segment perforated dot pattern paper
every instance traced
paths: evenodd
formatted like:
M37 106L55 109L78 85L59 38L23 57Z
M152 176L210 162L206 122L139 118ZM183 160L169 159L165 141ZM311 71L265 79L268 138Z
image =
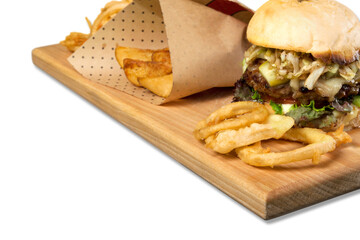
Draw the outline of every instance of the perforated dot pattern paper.
M136 0L114 17L111 21L106 24L97 32L79 49L69 58L70 63L87 78L93 81L125 92L154 104L159 104L165 100L155 95L149 91L143 88L135 86L128 81L123 71L116 60L115 55L116 46L120 46L133 47L145 49L160 49L168 46L165 28L162 15L161 9L158 1L140 0Z
M232 87L241 75L241 63L244 52L248 46L244 40L245 36L246 23L212 8L204 6L207 2L198 2L187 0L136 0L120 12L69 58L70 63L82 74L87 78L93 81L125 92L136 97L158 105L165 102L174 100L215 87ZM145 49L160 49L169 47L171 57L173 77L173 87L170 96L165 99L157 96L143 88L135 86L129 82L115 58L115 50L117 46L130 47ZM226 0L214 0L209 3L226 2Z

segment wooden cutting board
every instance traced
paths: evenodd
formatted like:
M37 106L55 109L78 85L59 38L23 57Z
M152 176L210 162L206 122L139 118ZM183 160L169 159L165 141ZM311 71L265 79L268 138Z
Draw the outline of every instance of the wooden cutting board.
M83 77L77 72L72 67L66 60L70 53L62 45L53 45L34 49L32 54L34 64L111 116L208 181L237 201L265 219L270 219L290 212L331 198L359 188L360 184L360 130L352 131L353 143L338 148L335 152L323 156L319 165L312 165L310 160L285 165L273 168L258 168L247 165L233 155L220 155L205 147L203 143L195 139L192 133L197 122L203 119L213 111L231 101L232 89L228 88L213 89L178 101L159 106L149 104L120 91L94 83ZM271 141L266 144L274 150L283 151L294 147L298 144L281 141Z

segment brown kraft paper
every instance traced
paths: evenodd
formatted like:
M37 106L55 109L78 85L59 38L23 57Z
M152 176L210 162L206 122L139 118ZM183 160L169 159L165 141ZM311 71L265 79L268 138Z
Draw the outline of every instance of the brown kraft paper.
M244 51L249 46L245 36L247 23L252 14L250 10L245 9L237 3L221 0L210 1L206 0L135 0L120 12L97 32L74 53L68 59L77 71L90 80L116 89L127 93L143 100L157 105L184 97L215 87L230 87L239 79L242 73L241 63ZM129 82L115 57L115 50L117 46L132 47L144 49L161 49L169 46L173 71L173 87L170 96L165 99L155 95L146 89L135 86ZM228 14L215 10L210 7L216 8Z

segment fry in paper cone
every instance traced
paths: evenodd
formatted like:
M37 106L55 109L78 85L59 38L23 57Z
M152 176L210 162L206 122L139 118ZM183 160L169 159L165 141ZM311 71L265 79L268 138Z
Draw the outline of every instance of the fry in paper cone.
M242 74L241 61L243 57L243 53L248 46L245 36L246 24L252 13L237 3L223 0L217 0L213 1L203 0L192 1L188 0L179 0L175 1L169 0L134 0L130 5L121 11L111 20L94 34L90 39L69 58L70 63L83 75L90 80L125 92L139 98L157 105L166 102L174 100L215 87L231 87ZM173 85L168 97L160 97L146 89L131 83L115 57L115 51L118 46L132 48L155 50L169 48L171 60ZM213 7L234 16L227 15L211 8ZM141 81L147 83L159 81L153 79ZM236 18L245 19L241 21Z

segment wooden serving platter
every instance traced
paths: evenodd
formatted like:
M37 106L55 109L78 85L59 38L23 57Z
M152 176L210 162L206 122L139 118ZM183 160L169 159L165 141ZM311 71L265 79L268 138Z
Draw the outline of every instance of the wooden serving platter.
M203 143L195 139L192 133L196 123L204 118L217 108L231 102L232 89L226 88L213 89L190 97L160 106L150 104L114 89L94 83L83 77L77 72L72 67L66 60L70 53L60 45L54 45L34 49L32 54L34 64L111 116L208 181L237 201L265 219L270 219L290 212L331 198L359 188L360 184L360 130L351 132L353 143L340 147L334 152L322 157L320 164L312 165L310 160L285 165L273 168L258 168L250 166L244 163L234 155L220 155L205 147ZM275 151L285 151L297 145L294 143L279 141L272 141L265 143Z

